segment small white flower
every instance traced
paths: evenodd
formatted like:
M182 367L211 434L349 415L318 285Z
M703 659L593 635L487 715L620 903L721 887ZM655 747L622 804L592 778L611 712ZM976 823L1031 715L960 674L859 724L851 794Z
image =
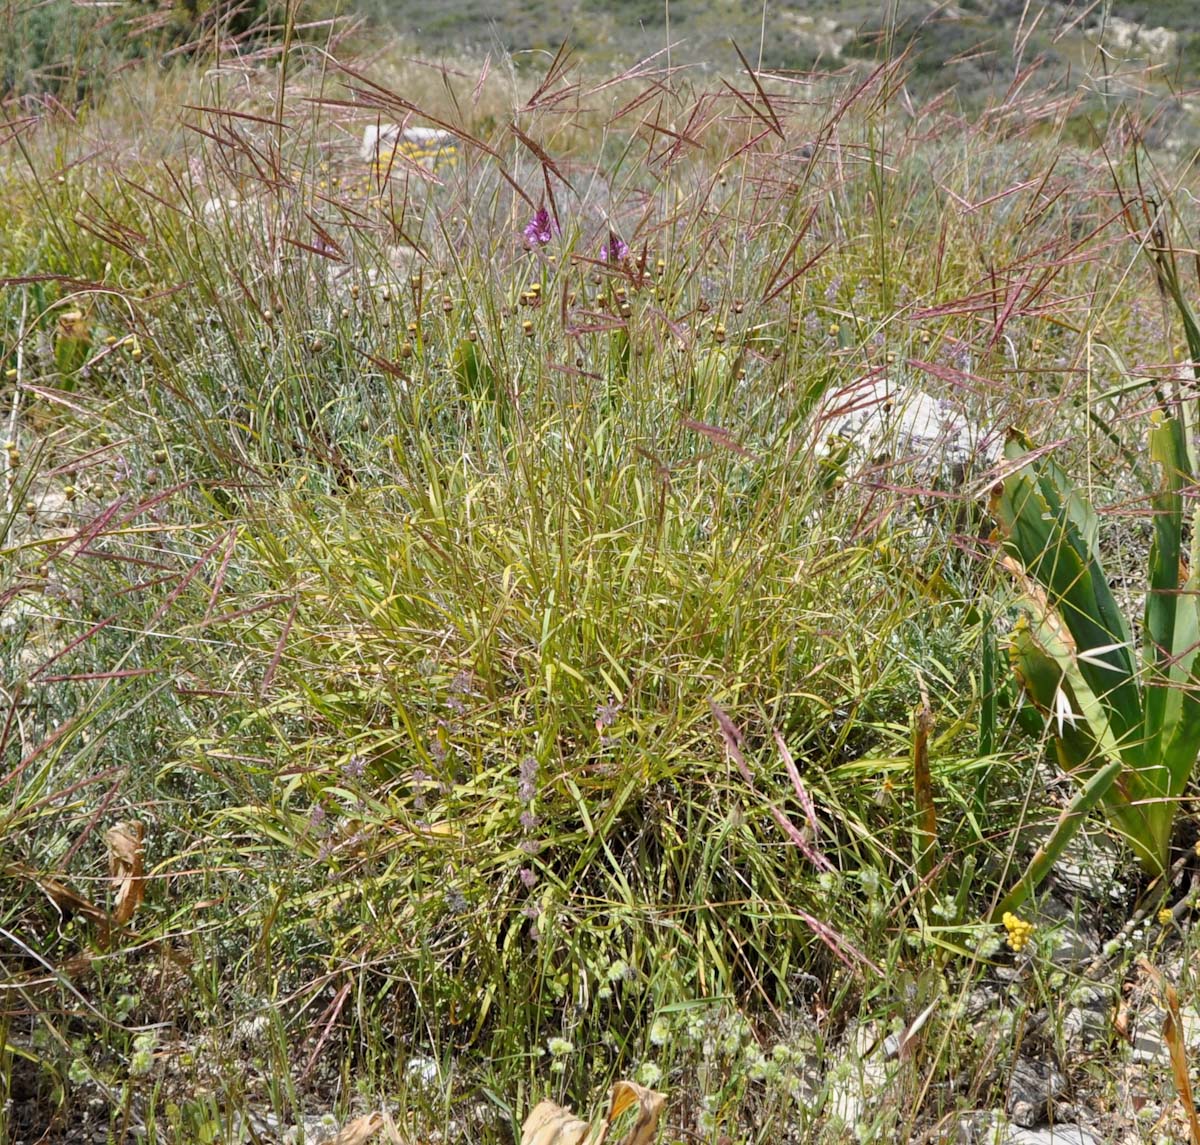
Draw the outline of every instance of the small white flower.
M617 982L625 979L628 975L629 967L624 961L616 960L607 969L607 977L610 982Z
M561 1037L550 1037L547 1042L547 1047L551 1055L555 1057L560 1057L572 1053L574 1049L573 1043L568 1039Z
M134 1053L130 1060L129 1071L131 1078L143 1077L150 1073L153 1067L153 1053L148 1050L139 1050Z
M661 1081L662 1075L662 1070L656 1063L650 1062L645 1062L639 1067L638 1074L638 1080L640 1084L651 1088L657 1085Z
M649 1039L652 1045L657 1047L661 1047L665 1045L668 1039L670 1032L670 1028L668 1023L663 1017L656 1017L651 1026L649 1032Z

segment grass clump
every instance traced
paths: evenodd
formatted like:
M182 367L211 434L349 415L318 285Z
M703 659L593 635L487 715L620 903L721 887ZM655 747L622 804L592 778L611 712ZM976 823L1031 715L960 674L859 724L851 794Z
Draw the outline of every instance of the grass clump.
M1172 329L1153 327L1154 285L1135 276L1110 165L1062 144L1070 102L1014 118L1004 103L967 124L944 109L904 110L899 63L796 82L737 70L721 89L696 88L652 62L599 81L558 53L540 82L441 68L437 95L411 103L413 65L340 65L300 44L273 73L178 70L141 92L118 85L82 125L48 113L14 127L3 172L3 360L10 388L4 547L6 715L3 772L4 1087L24 1098L5 1129L69 1120L95 1094L113 1132L166 1140L280 1136L306 1115L385 1101L450 1137L507 1138L546 1089L582 1109L621 1075L672 1093L672 1133L910 1137L961 1111L1000 1102L1006 1066L1052 987L1037 925L995 1022L980 1021L974 989L1018 949L986 916L1011 883L1026 826L1058 815L1040 769L1047 733L1002 679L994 636L1017 602L989 565L987 442L1002 426L1061 427L1060 464L1086 470L1097 503L1129 482L1122 423ZM970 457L947 469L898 432L892 404L915 390L976 433ZM104 839L113 821L143 825L145 901L118 926ZM360 154L362 130L394 119L448 133L428 159ZM882 437L828 439L864 403L881 405ZM876 1041L916 1035L882 1078L868 1068Z

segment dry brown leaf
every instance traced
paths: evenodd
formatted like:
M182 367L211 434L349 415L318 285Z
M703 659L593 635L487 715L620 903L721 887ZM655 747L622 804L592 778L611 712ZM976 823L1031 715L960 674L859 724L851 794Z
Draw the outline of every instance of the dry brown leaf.
M1138 958L1138 966L1145 971L1158 987L1166 1013L1163 1021L1162 1034L1168 1049L1177 1094L1187 1120L1193 1145L1200 1145L1200 1118L1197 1114L1190 1081L1190 1077L1177 992L1174 986L1167 982L1164 975L1143 955Z
M610 1108L606 1124L606 1130L621 1113L635 1103L639 1105L639 1112L634 1125L622 1145L648 1145L654 1138L665 1101L665 1095L629 1081L618 1081L613 1086Z
M382 1129L384 1122L382 1114L377 1111L367 1115L362 1116L346 1124L331 1141L329 1145L362 1145L373 1138Z
M109 869L115 892L115 907L111 921L117 926L123 926L129 922L144 897L144 825L138 821L128 821L114 825L105 832L104 837L109 853Z
M1130 1003L1128 998L1122 998L1116 1010L1113 1020L1113 1027L1118 1036L1127 1043L1133 1044L1134 1040L1132 1024L1132 1012Z
M1075 641L1057 609L1051 605L1044 589L1030 576L1019 562L1009 555L1003 555L1000 561L1001 565L1015 577L1023 593L1030 599L1035 608L1037 621L1051 631L1054 639L1060 642L1073 654L1078 650Z
M632 1082L622 1080L615 1083L611 1091L609 1111L597 1133L590 1124L579 1119L570 1111L549 1100L541 1101L528 1116L523 1126L521 1145L602 1145L616 1119L633 1105L639 1105L638 1117L622 1145L648 1145L654 1138L665 1101L665 1095Z
M42 891L64 918L69 918L78 913L96 925L100 933L100 944L107 947L109 938L109 916L105 911L81 896L60 880L42 874L26 864L17 862L8 864L3 870L4 876L30 880Z
M1167 1012L1163 1024L1163 1036L1168 1048L1176 1089L1187 1119L1193 1145L1200 1145L1200 1118L1197 1114L1191 1087L1186 1048L1184 1041L1177 993L1174 986L1167 984L1164 991L1164 998Z
M591 1126L575 1117L570 1111L549 1100L543 1100L531 1112L523 1125L521 1145L582 1145L590 1132Z

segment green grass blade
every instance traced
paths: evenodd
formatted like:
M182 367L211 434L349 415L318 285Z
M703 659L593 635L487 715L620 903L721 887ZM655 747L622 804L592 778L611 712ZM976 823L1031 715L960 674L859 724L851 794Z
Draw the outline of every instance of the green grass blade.
M1113 759L1095 773L1077 793L1068 806L1064 809L1046 841L1036 852L1019 881L991 913L991 921L999 921L1007 911L1015 911L1052 870L1062 852L1081 827L1087 814L1102 801L1112 786L1123 766L1120 759Z

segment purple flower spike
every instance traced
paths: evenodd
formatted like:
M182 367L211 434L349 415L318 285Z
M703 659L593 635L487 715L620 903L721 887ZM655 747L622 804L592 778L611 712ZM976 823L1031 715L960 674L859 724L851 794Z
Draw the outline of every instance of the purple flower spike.
M536 246L548 244L558 232L558 225L551 217L547 208L543 205L538 208L534 215L523 230L524 237L531 244Z
M607 262L619 262L625 259L629 253L629 249L627 245L614 231L610 230L607 242L600 250L600 259Z

